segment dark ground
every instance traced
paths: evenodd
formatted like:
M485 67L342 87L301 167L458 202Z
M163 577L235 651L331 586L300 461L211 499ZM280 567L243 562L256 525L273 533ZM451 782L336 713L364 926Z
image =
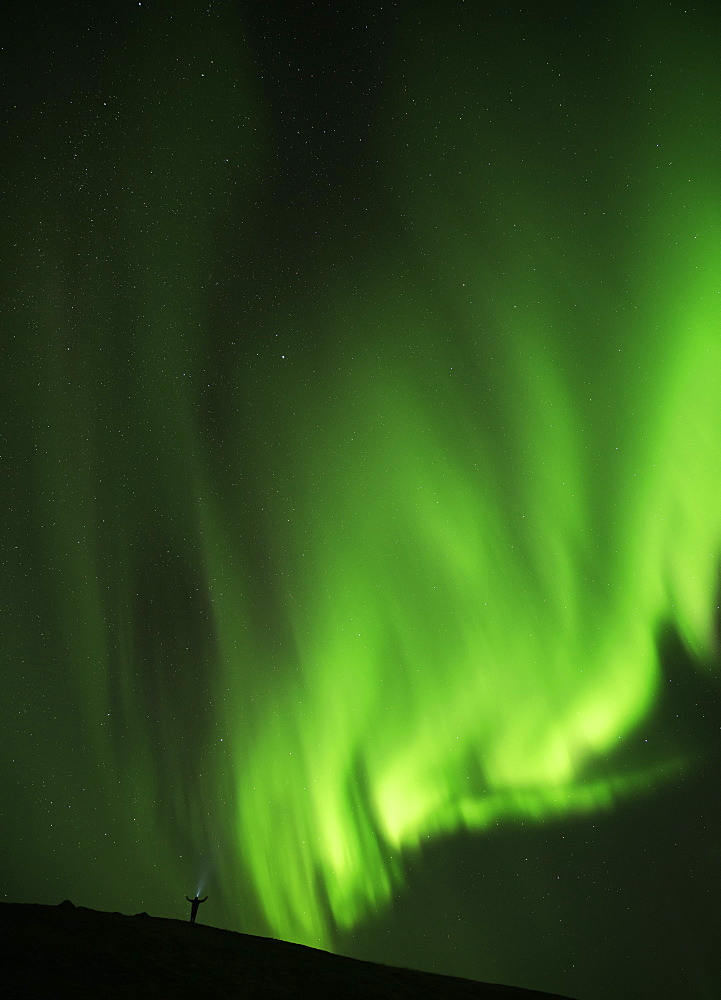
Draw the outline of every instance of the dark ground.
M0 903L0 932L7 960L1 974L4 998L43 998L80 1000L201 997L213 998L341 998L347 1000L358 998L465 998L479 1000L554 1000L551 994L482 983L368 963L293 944L175 920L154 918L143 913L133 916L91 910L66 901L58 906Z

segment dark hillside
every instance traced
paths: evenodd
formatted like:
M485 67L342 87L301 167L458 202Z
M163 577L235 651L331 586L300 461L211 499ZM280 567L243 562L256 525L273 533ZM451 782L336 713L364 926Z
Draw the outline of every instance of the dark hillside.
M67 901L59 906L0 903L0 932L8 961L2 974L5 998L46 997L55 1000L140 1000L144 998L244 998L297 998L357 1000L373 997L403 1000L414 998L485 1000L552 1000L552 995L505 986L491 985L364 962L297 945L174 920L154 918L145 914L130 916L76 907Z

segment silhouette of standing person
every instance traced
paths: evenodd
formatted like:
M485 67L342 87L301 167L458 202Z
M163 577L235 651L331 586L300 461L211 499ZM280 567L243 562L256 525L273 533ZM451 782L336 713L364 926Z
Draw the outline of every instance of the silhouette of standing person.
M201 900L197 894L196 897L192 899L186 896L185 898L191 903L191 911L190 922L195 924L198 909L200 904L206 901L208 897L202 898Z

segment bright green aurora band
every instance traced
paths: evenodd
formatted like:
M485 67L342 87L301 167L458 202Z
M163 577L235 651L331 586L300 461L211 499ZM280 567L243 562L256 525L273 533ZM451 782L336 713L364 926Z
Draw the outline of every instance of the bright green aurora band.
M429 838L521 818L535 821L602 808L675 775L687 762L672 753L638 769L604 767L654 705L660 681L657 646L661 629L675 627L700 666L711 659L721 545L721 220L719 94L704 86L717 56L711 41L695 40L692 59L668 24L647 42L649 68L662 63L652 99L607 106L602 78L583 108L570 108L561 77L545 80L546 53L507 67L487 56L493 87L477 76L475 47L440 24L403 34L369 136L399 222L369 222L354 258L335 232L304 276L308 294L278 292L276 305L254 309L254 243L264 240L263 190L276 158L272 114L253 71L237 14L219 4L208 24L155 21L159 44L104 68L121 112L96 108L79 156L94 167L80 188L75 165L52 175L40 157L22 221L18 316L32 345L17 410L36 458L35 529L48 564L43 590L50 637L17 639L31 656L55 644L67 699L78 701L78 731L116 789L106 812L145 827L134 848L144 858L180 827L186 848L180 868L194 886L201 855L243 913L251 888L274 936L325 946L391 898L403 884L404 858ZM59 142L61 112L37 130L44 142ZM629 70L628 93L645 93L649 71ZM104 189L114 209L96 211Z

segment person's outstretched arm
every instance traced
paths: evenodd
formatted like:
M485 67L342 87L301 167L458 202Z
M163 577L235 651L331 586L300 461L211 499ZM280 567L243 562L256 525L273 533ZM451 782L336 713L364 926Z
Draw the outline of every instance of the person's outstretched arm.
M207 897L203 898L205 899L200 900L200 902L204 902L209 898Z
M185 897L187 901L192 902L192 900L188 897L187 896Z

